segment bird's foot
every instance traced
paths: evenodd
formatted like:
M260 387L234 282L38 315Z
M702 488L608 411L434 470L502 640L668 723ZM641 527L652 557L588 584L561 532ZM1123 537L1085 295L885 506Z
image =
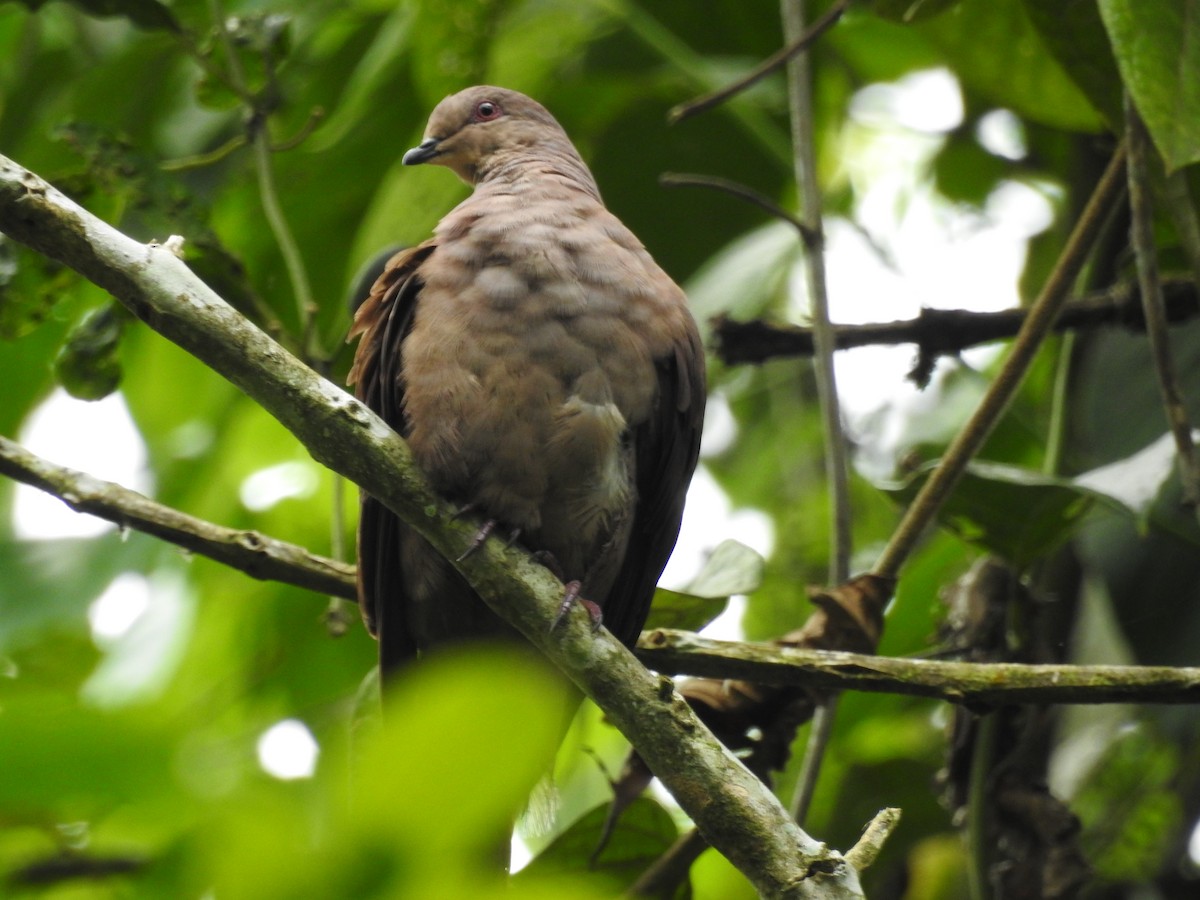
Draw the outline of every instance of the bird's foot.
M597 632L603 623L603 614L600 606L594 602L580 596L582 585L578 580L573 580L565 584L565 592L554 621L551 626L551 631L555 630L564 622L572 607L577 603L588 612L592 625L591 629L593 633Z
M463 552L455 561L460 562L464 561L479 549L499 526L499 522L494 519L488 519L483 522ZM512 528L505 540L505 546L511 548L519 539L522 533L522 528ZM473 510L474 504L469 504L455 511L455 519Z
M498 523L495 519L488 519L483 522L461 555L457 557L456 562L461 562L468 558L480 548L495 529Z

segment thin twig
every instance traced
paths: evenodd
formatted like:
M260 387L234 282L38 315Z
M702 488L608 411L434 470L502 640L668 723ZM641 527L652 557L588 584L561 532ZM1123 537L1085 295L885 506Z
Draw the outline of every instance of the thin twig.
M897 808L883 808L868 824L859 840L846 854L846 859L857 871L862 872L871 866L881 851L884 844L901 819L901 810Z
M1127 91L1124 97L1128 139L1128 176L1131 211L1131 232L1140 290L1145 315L1147 335L1168 423L1175 441L1184 502L1195 510L1200 509L1200 476L1191 425L1171 352L1164 302L1161 289L1153 230L1153 214L1148 175L1150 142L1145 126Z
M124 528L140 531L222 563L261 580L272 580L352 600L356 599L354 567L313 554L302 547L281 541L251 530L225 528L152 501L136 491L55 464L33 454L15 442L0 436L0 474L58 497L73 510L102 518Z
M673 895L673 889L685 882L691 866L709 846L701 833L697 829L693 828L681 836L643 872L628 890L626 895L637 897L658 897Z
M793 55L787 62L789 114L793 147L794 172L801 200L800 220L817 239L807 244L806 270L815 344L814 372L823 427L823 439L826 474L830 495L830 553L827 583L838 586L848 579L852 543L847 446L841 417L834 362L835 342L829 310L822 217L822 199L817 175L811 69L807 50ZM836 694L824 698L814 712L810 733L790 809L794 819L803 825L818 781L821 765L832 735L836 711ZM794 45L803 42L810 32L806 27L805 0L781 0L781 16L785 40Z
M965 470L1003 415L1020 385L1043 339L1049 331L1111 209L1122 194L1124 183L1125 148L1123 143L1114 154L1084 210L1046 283L1024 322L999 373L973 415L948 447L939 465L922 486L872 571L879 576L895 577Z
M217 148L207 152L164 161L159 164L160 169L167 172L183 172L206 167L220 161L248 143L248 136L243 132L235 135Z
M814 796L823 758L832 736L839 697L837 693L831 693L823 698L813 709L805 751L792 793L789 811L798 824L804 826Z
M271 150L277 153L294 149L302 144L312 133L325 116L325 108L317 106L311 109L308 117L296 134L291 137L275 143L271 144Z
M659 184L665 187L700 187L716 190L747 201L755 205L777 218L789 224L797 230L806 247L814 245L820 240L819 236L797 217L757 191L734 181L720 177L674 173L664 173L659 178Z
M989 813L992 809L992 761L996 740L998 720L996 713L980 717L971 754L967 811L968 879L971 900L990 900L992 893L988 872L991 855L988 829L991 821Z
M722 88L696 99L673 107L668 113L668 123L675 124L698 113L709 110L748 88L787 63L794 56L805 50L812 42L836 23L845 12L850 0L837 0L809 29L757 66L743 77Z

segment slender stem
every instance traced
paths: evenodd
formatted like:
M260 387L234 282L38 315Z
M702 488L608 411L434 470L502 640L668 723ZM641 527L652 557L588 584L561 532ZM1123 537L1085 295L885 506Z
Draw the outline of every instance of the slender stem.
M998 375L973 415L947 449L938 467L931 474L911 504L873 570L874 574L894 578L951 492L971 460L980 449L1011 402L1044 338L1051 328L1111 208L1122 195L1124 180L1125 148L1123 144L1114 155L1084 210L1046 283L1025 320Z
M744 76L726 86L701 97L672 108L668 114L668 121L673 124L714 107L745 90L782 66L806 48L840 19L849 5L849 0L837 0L808 29Z
M823 423L826 476L830 492L831 539L828 584L839 585L848 579L851 548L851 525L847 449L841 418L834 363L835 338L830 318L825 265L821 197L817 174L811 77L808 51L800 51L788 60L789 115L792 135L794 168L801 201L800 220L815 239L806 245L806 266L815 344L814 371ZM794 819L802 823L810 805L824 755L832 734L836 708L836 695L829 696L817 707L791 808ZM790 46L801 43L806 34L805 0L781 0L781 14L785 39Z
M814 371L824 426L826 469L831 491L832 523L832 549L829 572L829 584L839 584L848 578L851 542L847 454L845 435L842 427L833 358L835 341L830 318L823 242L822 203L817 174L810 70L808 52L801 52L788 61L789 106L794 152L795 177L800 191L801 208L800 221L815 240L807 244L807 270L815 346ZM793 43L805 31L804 0L780 0L785 38Z
M997 713L992 713L979 718L970 763L967 815L968 875L971 900L990 900L992 895L988 871L990 858L988 840L992 762L997 729Z
M253 151L261 201L266 219L280 249L296 303L301 347L309 360L318 360L321 355L316 344L314 322L316 308L309 278L297 243L280 204L273 164L269 133L266 126L266 113L258 106L258 99L250 96L243 68L229 34L220 0L209 0L210 12L228 61L230 80L248 105L247 133Z
M332 510L330 526L330 550L332 558L340 562L346 559L346 551L344 534L345 522L344 506L345 498L345 477L337 473L331 471ZM352 612L356 604L336 594L331 594L325 616L326 626L332 636L340 637L345 634L354 618Z
M835 720L839 695L835 693L828 696L814 708L805 753L793 792L789 811L795 821L803 827L806 821L814 794L825 750L830 741Z
M1153 232L1153 213L1148 176L1150 141L1144 124L1127 91L1125 105L1129 149L1128 158L1128 174L1132 220L1131 229L1140 291L1145 314L1147 335L1168 422L1175 441L1184 501L1195 510L1200 511L1200 475L1190 422L1171 351Z
M1075 337L1074 333L1068 333L1060 340L1051 400L1051 405L1047 444L1042 469L1043 473L1050 476L1057 475L1061 471L1066 435L1067 413L1069 409L1069 391L1071 367L1074 353Z
M814 232L801 220L759 192L731 180L713 176L707 176L671 173L665 173L659 177L659 183L665 187L702 187L716 190L747 201L796 228L806 247L818 245L821 236Z

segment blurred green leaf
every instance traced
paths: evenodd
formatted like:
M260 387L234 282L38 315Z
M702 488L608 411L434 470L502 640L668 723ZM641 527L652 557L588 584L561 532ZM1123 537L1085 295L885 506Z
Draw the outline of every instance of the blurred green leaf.
M42 817L51 821L70 821L97 815L118 804L143 802L176 792L171 766L174 739L166 722L157 722L143 711L105 713L79 706L75 701L59 694L31 691L5 702L0 714L0 745L4 746L5 774L0 780L0 804L10 816Z
M182 29L169 7L157 0L67 0L72 4L93 15L104 17L121 16L144 30L165 30L179 33ZM45 4L47 0L18 0L32 11L36 11Z
M69 333L55 360L55 373L60 383L72 397L87 400L97 400L107 396L117 389L121 381L122 371L119 355L121 339L130 316L120 304L115 301L104 307L88 313Z
M1169 172L1200 160L1200 25L1200 0L1099 0L1099 6L1125 85L1131 93Z

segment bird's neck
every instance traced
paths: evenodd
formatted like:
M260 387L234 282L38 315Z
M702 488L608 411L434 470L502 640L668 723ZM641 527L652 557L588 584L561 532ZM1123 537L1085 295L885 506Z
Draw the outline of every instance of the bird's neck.
M488 160L488 165L477 172L475 182L476 191L484 188L520 191L535 186L544 190L547 186L557 185L564 191L576 191L584 193L601 202L600 193L593 176L574 148L569 143L564 146L555 144L532 146L520 146L493 153Z

